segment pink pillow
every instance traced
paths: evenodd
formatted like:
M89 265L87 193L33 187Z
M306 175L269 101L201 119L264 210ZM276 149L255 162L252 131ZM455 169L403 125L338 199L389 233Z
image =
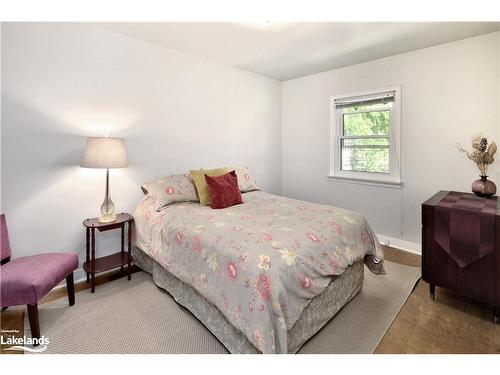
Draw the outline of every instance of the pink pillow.
M205 174L205 177L211 202L211 209L217 209L224 208L243 203L241 194L239 188L236 172L234 170L218 177L211 177Z

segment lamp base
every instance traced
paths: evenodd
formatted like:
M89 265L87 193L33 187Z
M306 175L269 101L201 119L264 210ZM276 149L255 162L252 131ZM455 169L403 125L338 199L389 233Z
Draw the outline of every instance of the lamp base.
M106 176L106 184L105 197L103 202L101 206L101 214L102 214L99 218L99 223L108 223L112 222L116 220L115 207L111 199L109 192L109 169L107 169Z
M116 218L116 214L112 213L114 214L108 215L104 215L99 217L98 221L100 222L98 223L109 223L115 221L117 217Z

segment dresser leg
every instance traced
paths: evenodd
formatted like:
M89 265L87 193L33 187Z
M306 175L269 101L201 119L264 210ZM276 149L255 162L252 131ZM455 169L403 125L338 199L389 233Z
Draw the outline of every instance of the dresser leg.
M500 320L500 308L496 306L493 306L493 320L495 324L498 324Z
M435 300L435 285L431 284L430 285L429 287L430 291L430 295L432 300Z

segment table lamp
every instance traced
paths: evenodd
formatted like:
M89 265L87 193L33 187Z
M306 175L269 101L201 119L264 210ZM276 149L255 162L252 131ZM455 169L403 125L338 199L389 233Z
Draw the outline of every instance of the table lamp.
M104 202L102 203L101 210L102 215L98 218L100 223L112 222L116 220L115 207L111 199L109 189L109 168L123 168L128 166L126 147L123 139L118 138L98 137L88 137L87 141L81 161L79 166L86 168L106 168L106 185Z

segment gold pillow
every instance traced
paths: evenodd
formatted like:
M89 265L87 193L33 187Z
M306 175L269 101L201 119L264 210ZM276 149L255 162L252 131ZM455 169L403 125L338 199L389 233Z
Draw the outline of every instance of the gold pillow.
M228 172L227 168L216 168L218 169L204 170L189 170L197 191L199 200L201 205L210 205L210 196L208 190L207 184L204 175L206 174L211 177L215 177L220 176Z

